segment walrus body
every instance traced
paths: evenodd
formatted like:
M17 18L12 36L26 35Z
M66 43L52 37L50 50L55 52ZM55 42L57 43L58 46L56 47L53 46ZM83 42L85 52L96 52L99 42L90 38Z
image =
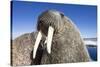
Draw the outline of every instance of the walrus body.
M33 50L35 41L37 36L37 32L34 32L30 33L24 34L18 37L14 40L13 40L11 45L12 49L11 50L11 65L14 66L24 66L28 65L26 66L32 65L36 65L41 63L41 59L42 51L41 45L40 45L38 50L37 51L37 55L35 59L33 59ZM41 42L42 44L42 41Z
M87 51L82 38L81 39L80 33L76 26L72 23L72 21L61 13L57 11L54 11L50 10L52 11L47 11L42 14L39 18L40 21L43 21L38 23L42 24L39 26L38 26L45 35L47 35L45 28L49 28L46 26L50 26L49 25L53 27L55 31L54 32L51 47L51 51L50 55L46 50L44 50L42 58L41 64L50 64L63 63L67 63L82 62L87 62L91 59L90 58ZM44 25L43 28L41 25ZM57 19L54 19L55 18Z
M58 34L56 34L52 37L54 37L52 42L51 53L52 54L48 54L46 50L44 50L44 51L41 63L44 64L51 64L62 63L66 63L81 62L85 62L89 61L89 56L87 52L86 48L82 39L80 36L80 34L78 30L74 27L73 26L68 20L68 23L66 19L65 25L63 26L65 26L65 30L62 31Z
M44 12L39 16L38 21L37 27L38 33L37 31L32 33L26 34L19 37L12 41L12 53L11 51L12 55L12 61L11 61L13 66L23 65L27 65L44 64L50 64L65 63L69 63L82 62L86 62L90 61L90 59L89 55L85 46L82 38L81 38L79 30L77 28L72 21L61 13L57 11L51 10L49 10ZM47 46L45 45L49 45L50 47L50 48ZM51 34L47 34L50 33L50 30L51 30ZM54 35L50 35L52 34L53 34ZM49 41L50 39L50 43ZM42 37L39 37L40 36ZM51 36L51 39L50 37Z

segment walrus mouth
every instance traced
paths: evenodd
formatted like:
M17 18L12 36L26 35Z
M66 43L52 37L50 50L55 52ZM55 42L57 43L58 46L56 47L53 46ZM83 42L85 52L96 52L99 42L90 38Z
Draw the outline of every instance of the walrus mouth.
M47 37L45 42L47 43L47 51L50 55L51 51L51 47L52 41L54 30L55 29L51 26L49 26L48 33ZM42 37L42 35L41 31L39 31L35 42L33 54L33 58L35 58L37 49L39 45L40 41Z
M38 31L39 31L35 42L33 54L33 58L35 58L36 54L36 52L38 48L40 41L42 38L42 34L45 34L46 36L46 41L45 39L47 51L50 55L51 51L51 47L53 35L56 31L57 33L57 29L58 31L61 25L62 25L60 20L61 18L61 16L59 12L55 11L47 11L43 13L39 16L38 25L37 27Z

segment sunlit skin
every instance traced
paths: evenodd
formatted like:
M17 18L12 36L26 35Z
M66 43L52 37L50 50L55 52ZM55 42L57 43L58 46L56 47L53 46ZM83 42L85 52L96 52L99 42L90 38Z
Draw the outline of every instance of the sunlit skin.
M41 64L49 64L64 63L80 62L85 62L90 61L90 59L87 51L85 46L84 45L83 39L82 39L80 35L81 35L78 29L74 23L67 17L62 13L58 11L54 10L49 10L44 12L39 16L38 20L38 24L37 27L38 31L42 31L40 32L47 37L49 36L48 33L49 33L48 31L49 27L52 27L54 30L54 32L52 36L51 35L52 39L53 40L51 40L49 45L52 46L49 48L50 52L49 54L48 47L44 50L41 62ZM47 44L45 45L48 45L48 41ZM49 39L48 37L47 39Z

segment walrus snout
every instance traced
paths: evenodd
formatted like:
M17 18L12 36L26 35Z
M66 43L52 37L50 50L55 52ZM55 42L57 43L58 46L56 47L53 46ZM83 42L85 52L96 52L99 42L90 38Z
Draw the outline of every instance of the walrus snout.
M48 10L44 12L38 17L37 31L38 30L39 31L37 37L34 48L33 57L34 58L35 58L36 52L39 45L40 41L41 40L43 35L47 36L46 37L46 40L45 40L47 47L47 51L50 55L51 51L51 47L53 35L56 34L63 28L64 24L62 20L62 19L64 16L65 15L55 10Z
M54 33L58 33L59 29L63 27L61 27L63 24L63 22L61 21L64 15L61 13L55 10L48 10L44 12L38 17L38 22L37 29L40 30L41 28L42 33L46 35L47 36L49 26L52 26L54 29Z

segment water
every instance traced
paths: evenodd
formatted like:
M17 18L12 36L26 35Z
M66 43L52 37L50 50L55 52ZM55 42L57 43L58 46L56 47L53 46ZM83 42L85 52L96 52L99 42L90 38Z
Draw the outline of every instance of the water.
M97 61L97 47L89 46L87 46L88 51L90 56L93 61Z

